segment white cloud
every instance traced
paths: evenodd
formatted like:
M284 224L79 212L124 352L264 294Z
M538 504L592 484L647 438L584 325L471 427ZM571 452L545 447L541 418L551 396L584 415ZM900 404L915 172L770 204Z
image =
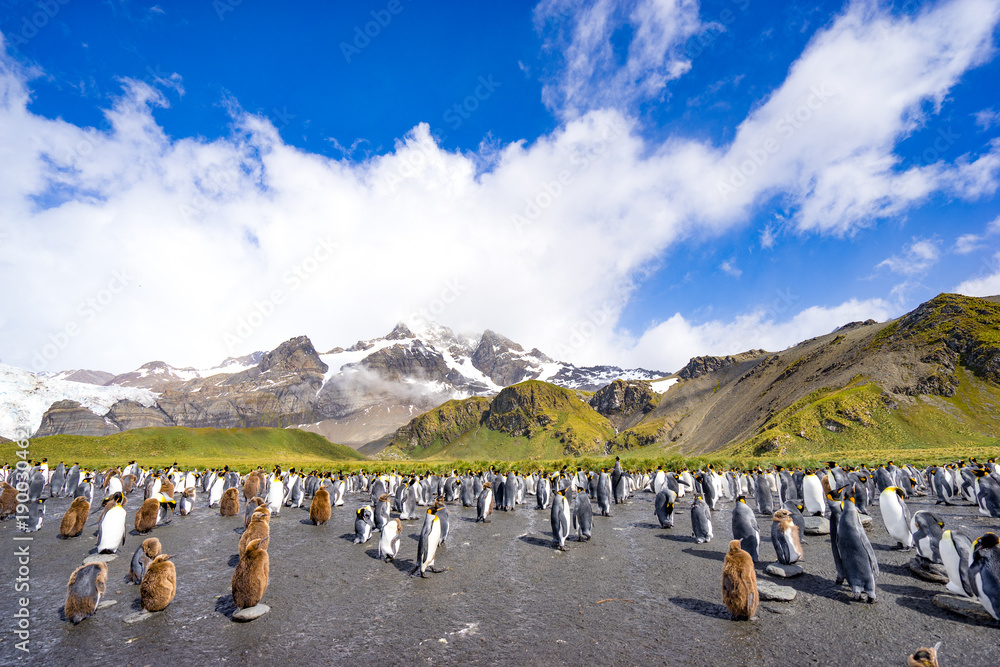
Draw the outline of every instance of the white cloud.
M742 275L743 271L735 264L735 258L731 258L724 261L720 264L719 269L731 277L738 278Z
M958 237L952 250L955 254L969 254L984 247L984 242L989 237L995 235L1000 234L1000 215L988 223L983 234L966 234Z
M952 291L963 295L980 297L1000 295L1000 253L996 253L990 260L985 260L978 275L963 282L956 287Z
M880 299L874 299L861 301L854 299L832 307L812 306L801 311L791 318L781 322L782 314L792 307L793 301L779 294L772 307L758 309L729 321L716 321L694 324L678 313L669 319L650 328L635 342L630 354L630 360L650 368L667 371L677 371L695 354L725 355L738 353L751 349L763 349L774 352L785 349L809 338L828 333L849 322L871 319L884 321L897 315L893 306Z
M914 239L901 255L893 255L879 263L876 268L886 268L896 273L912 276L924 273L940 259L940 251L938 241L929 239Z
M388 151L357 162L330 159L286 145L270 121L244 112L232 100L233 133L217 140L168 137L153 116L169 99L150 85L126 81L123 93L105 113L111 129L99 130L34 115L28 107L31 76L0 54L0 282L19 287L0 296L0 344L5 362L29 368L38 351L57 350L47 368L94 367L123 372L157 356L176 365L212 366L228 355L269 348L294 335L308 334L321 350L386 333L396 321L421 311L460 331L492 329L571 362L663 365L665 352L619 332L618 317L647 270L681 237L722 233L741 224L760 202L780 194L796 208L791 224L821 233L845 233L900 211L935 190L958 198L980 196L995 187L1000 149L896 172L895 144L934 112L926 103L941 104L961 74L987 56L998 7L978 0L953 0L922 11L915 19L890 17L866 5L854 5L814 37L783 83L743 121L731 146L716 146L676 136L654 146L640 138L628 113L607 108L590 110L533 142L502 145L487 156L442 150L422 124ZM672 354L686 356L727 346L772 347L790 344L811 326L832 327L882 307L874 301L839 309L807 308L788 323L776 316L749 314L726 324L687 324L687 330L706 333L668 346ZM651 78L618 73L629 96L658 94L682 60L671 47L689 27L692 4L635 4L628 20L654 26L636 30L629 57L654 66ZM591 43L580 36L579 71L586 72L588 42L600 59L608 34L599 17L617 22L607 3L593 2L572 24L596 31ZM743 184L724 197L717 188L772 136L781 144ZM744 323L761 326L759 335L726 338L723 331L742 331ZM803 107L811 116L797 127L788 124Z
M683 53L686 40L703 28L698 16L699 6L697 0L635 0L629 3L630 11L612 0L590 0L582 5L572 0L543 0L535 8L536 25L545 38L545 48L562 56L557 71L550 74L543 91L543 100L550 109L565 119L575 118L592 109L611 108L626 110L636 103L662 96L668 82L685 74L692 65ZM625 54L616 54L612 40L613 34L625 28L632 29L632 37Z
M991 108L980 110L974 114L976 124L979 129L985 131L997 125L1000 121L1000 113Z

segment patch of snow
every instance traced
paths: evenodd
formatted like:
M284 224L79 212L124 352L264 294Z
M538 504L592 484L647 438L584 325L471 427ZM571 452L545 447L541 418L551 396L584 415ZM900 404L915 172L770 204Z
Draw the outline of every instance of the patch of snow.
M662 394L666 392L670 387L678 382L680 378L674 377L670 378L666 378L650 381L651 388L656 392Z
M113 404L120 400L131 400L146 407L154 406L158 395L146 389L117 386L98 386L47 377L22 369L0 364L0 435L9 438L15 438L20 430L28 430L32 434L38 429L45 411L55 402L62 400L73 400L102 417L106 415Z

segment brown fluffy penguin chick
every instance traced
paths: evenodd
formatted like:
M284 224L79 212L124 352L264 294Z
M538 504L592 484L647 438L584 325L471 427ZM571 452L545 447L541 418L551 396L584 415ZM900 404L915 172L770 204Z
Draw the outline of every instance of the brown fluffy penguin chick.
M331 503L329 493L324 486L316 491L310 506L310 519L314 525L321 525L327 522L331 516Z
M908 657L908 667L939 667L938 657L937 657L941 642L937 642L933 647L929 647L920 648Z
M135 515L135 530L141 534L146 533L156 527L160 504L159 498L149 498L144 501L142 505L137 511Z
M248 543L256 539L267 539L269 536L269 529L270 511L264 506L252 515L250 524L246 529L240 539L238 550L239 555L242 559Z
M265 538L250 541L235 570L232 581L232 595L235 605L240 609L252 607L259 603L267 589L269 577L269 558L266 547L269 540Z
M137 479L136 475L128 474L121 477L122 486L124 493L129 494L134 490Z
M220 516L236 516L239 511L239 494L236 488L232 487L224 491L220 504Z
M175 486L169 478L168 476L164 475L161 478L161 482L160 493L161 493L168 498L172 498L174 494L175 490Z
M80 566L70 576L67 588L67 595L64 607L64 614L67 620L75 624L94 614L106 587L107 575L107 566L103 561Z
M161 543L158 538L152 537L144 540L140 546L133 555L129 573L127 578L129 583L136 584L141 584L142 577L149 565L162 551Z
M160 554L148 565L140 586L140 601L142 609L151 612L160 611L167 607L174 597L176 592L176 570L174 564L170 561L171 555Z
M90 503L83 497L77 497L73 501L65 513L61 521L59 535L64 538L70 538L79 536L82 532L85 524L89 516L90 508Z
M258 496L261 489L262 481L261 477L255 471L246 477L243 487L243 493L244 499L248 501L256 496Z
M2 482L2 492L0 492L0 518L4 518L15 514L17 505L17 493L15 487L6 482Z
M722 578L722 595L724 603L734 619L749 619L755 617L759 602L755 571L752 556L741 548L740 540L732 540L729 545L729 550L724 559Z
M246 506L244 526L245 528L249 526L253 512L259 507L266 504L262 498L258 497L253 497L248 501Z

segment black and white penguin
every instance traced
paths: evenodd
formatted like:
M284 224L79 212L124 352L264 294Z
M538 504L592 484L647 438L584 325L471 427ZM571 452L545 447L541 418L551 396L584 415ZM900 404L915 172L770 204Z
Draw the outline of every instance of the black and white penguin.
M770 516L774 513L773 492L768 475L759 472L755 477L755 498L759 514L763 516Z
M805 508L804 514L810 516L823 515L827 509L826 502L821 480L813 471L807 470L804 475L802 481L802 494L803 504Z
M417 493L416 489L412 483L406 483L401 502L401 509L399 518L402 520L415 520L419 518L417 514Z
M100 521L97 536L97 548L99 554L116 553L119 548L124 545L126 533L126 511L123 506L124 497L120 493L115 500L115 504L106 511Z
M955 494L954 481L947 467L937 467L934 474L934 485L938 498L936 504L952 505L952 498Z
M876 599L875 577L879 574L879 566L873 549L861 524L858 513L852 497L842 502L842 512L837 529L837 542L845 576L851 588L855 600L861 600L862 594L866 594L869 603L874 603Z
M995 533L989 532L973 541L972 561L969 570L970 577L983 607L994 619L1000 620L1000 541Z
M664 483L654 500L654 512L662 528L672 528L674 525L674 513L676 498L676 494Z
M45 511L45 499L39 498L31 499L27 502L28 516L26 521L22 522L18 521L18 527L21 532L35 532L41 529L43 523Z
M572 520L571 515L571 509L569 501L565 495L565 489L561 489L554 495L550 516L550 520L555 549L565 550L565 543L570 530Z
M450 515L449 511L445 505L443 500L440 496L434 503L434 507L436 508L435 515L438 519L440 524L440 531L439 546L444 544L448 537L450 530Z
M539 475L538 479L535 485L536 506L536 510L543 510L549 508L552 500L552 495L550 481L545 475Z
M610 509L612 501L612 481L606 470L602 470L598 478L597 489L597 500L599 511L602 516L610 516Z
M835 500L832 494L828 494L828 498L830 513L829 525L830 527L830 539L833 559L835 565L836 575L835 584L839 586L845 581L845 575L840 553L838 536L839 524L842 514L842 504L840 500Z
M483 483L483 487L477 499L477 517L476 522L487 522L490 518L492 514L494 506L494 498L493 494L492 483L487 481Z
M946 588L951 592L957 595L978 598L978 593L975 589L969 571L972 558L972 538L962 530L943 530L939 545L941 559L949 578Z
M425 518L418 544L417 563L410 576L419 573L422 578L428 570L435 574L443 571L435 568L434 564L440 539L441 531L440 519L436 516L437 506L432 506L426 511Z
M582 490L576 494L574 501L573 514L573 523L578 532L578 541L582 542L590 539L592 535L593 517L593 510L590 498L585 491Z
M940 544L944 523L934 514L926 510L921 510L913 514L910 521L910 528L917 553L920 557L935 563L941 563Z
M620 461L620 457L616 456L615 463L610 478L614 503L619 504L625 502L624 493L625 486L621 482L623 475L623 470Z
M713 537L713 529L710 510L701 495L696 495L691 510L691 518L693 534L698 544L710 542Z
M66 470L65 465L61 460L52 473L49 482L50 487L49 490L50 497L62 497L64 490L66 478Z
M393 518L386 523L381 532L379 543L379 558L388 562L392 561L398 553L401 537L402 526L401 521L397 518Z
M759 553L760 537L758 523L753 511L747 506L745 496L739 495L736 499L732 515L731 525L733 539L739 540L742 550L748 553L754 562L759 561Z
M367 505L360 508L356 511L355 530L355 535L354 544L360 544L365 543L371 538L374 526L373 517L373 511L371 506Z
M885 527L890 536L897 542L896 548L905 550L913 547L913 536L910 528L911 516L904 499L902 489L895 486L889 486L882 491L879 498L879 506Z
M388 493L384 493L379 496L374 507L374 529L381 531L384 525L389 521L390 515L390 497Z

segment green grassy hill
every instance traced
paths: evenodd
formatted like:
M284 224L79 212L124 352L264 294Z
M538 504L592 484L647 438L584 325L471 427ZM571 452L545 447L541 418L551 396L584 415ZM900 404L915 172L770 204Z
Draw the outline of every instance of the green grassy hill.
M124 463L133 459L150 466L168 466L177 461L181 467L215 467L225 465L239 469L274 464L283 466L310 467L326 466L333 462L365 460L363 456L347 446L331 443L320 435L295 429L263 428L227 429L171 427L136 429L101 437L66 435L56 435L31 440L29 450L32 459L48 458L51 465L59 461L76 462L91 468ZM11 442L0 445L0 462L14 462L14 448Z
M413 459L526 460L555 459L568 455L584 455L603 454L605 443L614 436L614 429L608 420L599 414L574 391L539 381L527 381L505 388L492 401L476 398L448 402L416 418L397 432L389 447L378 454L380 459Z

